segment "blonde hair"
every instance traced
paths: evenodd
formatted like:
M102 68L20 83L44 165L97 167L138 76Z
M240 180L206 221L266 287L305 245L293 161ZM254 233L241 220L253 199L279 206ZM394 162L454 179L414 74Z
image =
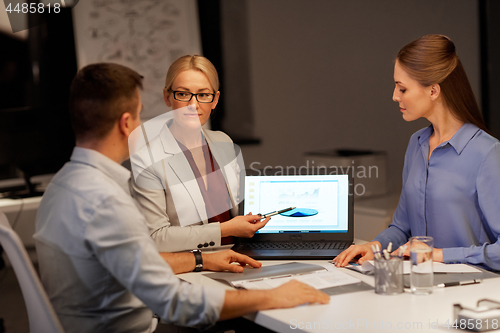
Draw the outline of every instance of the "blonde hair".
M217 92L219 89L219 80L218 76L217 71L212 63L206 58L202 56L198 55L185 55L176 60L169 68L166 77L165 86L164 90L171 90L174 81L177 76L182 72L188 70L198 70L206 75L214 92Z
M451 39L443 35L439 35L434 34L424 36L408 44L399 51L396 60L410 77L415 80L421 85L426 87L436 83L440 85L442 94L447 105L456 117L466 123L472 123L481 129L487 131L482 114L475 99L473 92L464 69L456 52L455 46Z

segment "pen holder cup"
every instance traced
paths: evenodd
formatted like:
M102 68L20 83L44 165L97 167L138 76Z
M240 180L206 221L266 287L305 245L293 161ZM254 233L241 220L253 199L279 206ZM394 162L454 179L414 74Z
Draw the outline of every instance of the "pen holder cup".
M388 261L384 258L378 259L374 259L374 264L375 268L374 272L375 280L375 293L385 295L394 295L403 293L404 289L403 278L403 259L397 256L392 256Z

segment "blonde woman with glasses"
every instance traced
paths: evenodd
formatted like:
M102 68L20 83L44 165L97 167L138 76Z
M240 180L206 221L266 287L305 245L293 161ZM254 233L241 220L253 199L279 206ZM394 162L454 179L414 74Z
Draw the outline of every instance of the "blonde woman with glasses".
M243 237L252 237L257 230L265 226L269 219L262 220L258 215L238 216L238 203L242 201L240 190L240 174L244 168L239 150L224 132L207 130L203 127L208 121L220 98L218 74L214 66L206 57L196 56L182 56L172 64L167 73L165 87L163 91L165 104L173 110L157 137L150 140L148 152L144 151L131 157L133 168L145 164L146 159L153 157L153 164L142 171L132 183L133 195L139 203L146 217L150 233L160 251L165 252L212 248L232 242L232 236Z

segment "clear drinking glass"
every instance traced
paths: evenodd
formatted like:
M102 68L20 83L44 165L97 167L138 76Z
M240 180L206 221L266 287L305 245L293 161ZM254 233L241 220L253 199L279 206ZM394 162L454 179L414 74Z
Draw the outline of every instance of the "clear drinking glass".
M432 293L433 285L433 238L429 236L418 236L410 238L410 249L411 271L411 291L417 295L424 295Z

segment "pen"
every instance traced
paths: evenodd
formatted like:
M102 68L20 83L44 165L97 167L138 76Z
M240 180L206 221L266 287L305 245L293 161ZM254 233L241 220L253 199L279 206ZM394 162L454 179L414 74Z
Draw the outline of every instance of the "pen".
M406 243L404 246L400 247L400 249L398 255L401 259L402 258L407 247Z
M381 257L381 255L377 245L371 245L371 248L375 258L378 259L382 258Z
M437 287L441 288L445 287L460 286L466 285L477 284L481 282L481 280L474 279L472 280L462 281L454 282L442 283L437 285Z
M390 255L387 249L384 249L383 252L383 254L386 260L390 260Z
M291 207L277 211L272 212L262 215L262 218L265 218L279 214L295 209L297 207Z
M377 244L375 245L376 247L376 249L378 253L378 259L384 258L381 256L383 256L383 252L381 247Z

